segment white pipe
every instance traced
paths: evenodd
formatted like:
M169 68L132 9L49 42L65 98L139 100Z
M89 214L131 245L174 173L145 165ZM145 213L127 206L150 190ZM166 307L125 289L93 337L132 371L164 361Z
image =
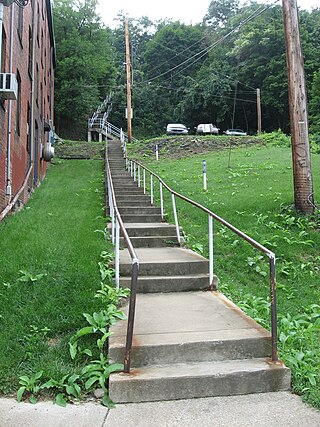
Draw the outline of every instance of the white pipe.
M172 192L171 194L172 198L172 204L174 216L174 218L176 229L177 238L179 245L180 243L180 233L178 221L176 206L175 201L175 196Z
M35 30L35 12L36 8L35 6L35 2L31 2L32 12L32 60L31 83L31 99L30 122L30 157L31 163L33 160L34 168L34 173L37 168L37 164L36 166L37 159L34 159L34 129L35 125L34 116L35 91L35 45L36 41Z
M143 182L144 194L146 194L146 172L144 168L143 170Z
M151 173L150 178L150 186L151 202L151 206L155 205L154 204L153 188L153 176Z
M12 176L11 169L11 132L12 100L9 100L8 109L8 118L7 141L7 160L6 183L6 195L11 197L12 192L11 179L11 174ZM14 12L15 6L13 2L11 10L11 16L10 39L10 45L9 68L9 72L12 73L13 71L13 39L14 17ZM18 94L20 91L18 87ZM19 99L16 101L19 102Z
M138 165L138 187L141 187L140 180L141 182L140 169L140 165Z
M210 214L209 216L209 283L210 281L209 286L213 285L212 284L214 273L214 269L213 250L213 218Z
M120 272L119 274L120 256L120 252L119 254L120 246L120 229L119 225L118 218L116 218L116 235L115 254L115 276L116 288L119 289L120 279L119 281Z
M160 201L161 215L161 219L164 220L164 211L163 196L163 192L162 183L160 183Z
M133 166L133 180L135 183L136 179L136 164L134 161Z

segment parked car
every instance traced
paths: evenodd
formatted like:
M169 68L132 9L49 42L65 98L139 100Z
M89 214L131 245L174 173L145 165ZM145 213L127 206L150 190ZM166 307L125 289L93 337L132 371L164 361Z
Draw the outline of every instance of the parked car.
M214 125L211 123L207 123L209 124L199 124L196 128L196 134L211 134L218 135L219 133L219 128L218 128Z
M167 135L177 135L181 134L184 135L188 134L188 129L185 125L181 124L168 124L166 128L166 131Z
M247 133L240 129L229 129L225 131L225 134L229 136L246 136L247 134Z

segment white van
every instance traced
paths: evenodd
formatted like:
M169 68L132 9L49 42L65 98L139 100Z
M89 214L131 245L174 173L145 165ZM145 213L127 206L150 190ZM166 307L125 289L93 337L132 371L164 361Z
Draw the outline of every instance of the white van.
M211 134L218 135L219 133L219 128L218 128L214 125L211 123L207 123L209 124L199 124L196 129L196 133L199 134Z

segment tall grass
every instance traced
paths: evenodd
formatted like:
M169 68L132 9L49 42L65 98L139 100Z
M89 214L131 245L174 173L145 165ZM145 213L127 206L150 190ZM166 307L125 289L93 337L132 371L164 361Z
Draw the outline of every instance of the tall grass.
M26 206L18 213L5 219L0 225L0 325L2 332L0 336L0 392L9 393L17 389L18 375L44 370L44 377L57 376L78 369L71 362L68 350L68 339L83 323L83 312L95 310L97 303L93 298L95 290L99 287L100 277L97 264L101 250L107 249L102 233L94 232L105 227L104 214L103 181L103 161L76 161L72 160L64 161L59 160L50 166L46 179L35 192Z

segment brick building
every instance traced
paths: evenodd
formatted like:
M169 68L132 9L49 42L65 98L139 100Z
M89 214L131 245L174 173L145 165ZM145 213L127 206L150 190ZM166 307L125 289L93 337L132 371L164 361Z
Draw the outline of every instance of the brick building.
M53 127L53 108L55 53L51 0L0 0L0 64L1 68L0 83L0 220L13 204L25 202L35 186L39 185L45 175L48 163L52 157Z

